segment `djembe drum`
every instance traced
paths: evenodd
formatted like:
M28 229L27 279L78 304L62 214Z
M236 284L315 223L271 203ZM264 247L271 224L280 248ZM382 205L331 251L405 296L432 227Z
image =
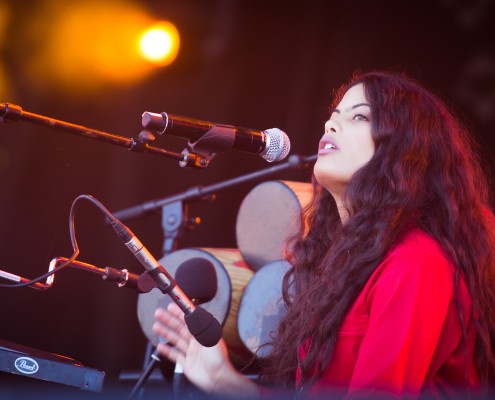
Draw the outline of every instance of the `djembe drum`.
M246 365L252 357L251 353L245 346L238 333L237 324L237 316L239 304L244 288L254 273L244 262L238 249L205 248L189 248L176 251L164 257L159 261L175 280L177 276L177 272L186 261L199 258L209 261L215 269L217 286L215 295L210 301L200 304L203 308L211 313L220 323L224 327L222 336L226 343L232 361L238 368ZM152 345L156 346L159 338L153 333L152 328L154 321L154 312L159 307L166 308L172 301L168 295L164 295L159 289L155 288L148 293L139 294L137 310L139 322L143 332ZM190 267L188 273L194 274L194 268ZM201 280L201 273L199 269L197 279Z

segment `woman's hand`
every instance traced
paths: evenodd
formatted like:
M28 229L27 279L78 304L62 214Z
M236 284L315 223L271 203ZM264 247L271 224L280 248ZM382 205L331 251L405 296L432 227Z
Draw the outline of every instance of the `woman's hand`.
M230 362L226 345L223 339L213 347L204 347L191 335L184 321L184 314L175 303L171 303L166 310L162 308L158 308L155 313L155 323L153 327L154 332L169 342L167 343L160 342L157 347L159 354L173 362L181 365L187 378L192 383L202 390L208 393L216 393L226 395L235 395L246 397L250 395L257 396L258 390L256 385L237 371Z

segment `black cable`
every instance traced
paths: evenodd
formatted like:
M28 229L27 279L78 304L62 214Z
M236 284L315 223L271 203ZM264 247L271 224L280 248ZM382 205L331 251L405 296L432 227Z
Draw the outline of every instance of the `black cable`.
M104 205L91 195L82 194L78 196L73 202L71 206L69 220L69 231L73 249L73 253L69 259L56 268L36 278L29 281L13 284L0 284L0 288L15 288L29 286L34 284L50 276L51 275L59 272L66 267L76 259L80 252L76 237L75 226L75 205L81 200L89 200L101 210L112 222L117 220Z

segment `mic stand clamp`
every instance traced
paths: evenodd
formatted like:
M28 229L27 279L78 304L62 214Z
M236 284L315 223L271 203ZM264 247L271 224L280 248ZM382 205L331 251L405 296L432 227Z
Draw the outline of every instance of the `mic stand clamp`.
M235 128L230 126L216 125L209 129L205 134L195 141L188 140L188 144L191 149L206 160L206 165L219 153L227 151L233 147L235 139Z
M188 149L184 149L181 154L184 156L183 160L179 162L180 167L191 167L195 168L202 169L206 168L213 157L209 158L203 157L194 153L191 153Z
M164 240L162 251L162 255L166 255L176 250L177 246L177 241L185 230L189 231L201 223L200 217L193 218L189 218L188 204L180 200L171 203L167 204L162 207L162 225Z

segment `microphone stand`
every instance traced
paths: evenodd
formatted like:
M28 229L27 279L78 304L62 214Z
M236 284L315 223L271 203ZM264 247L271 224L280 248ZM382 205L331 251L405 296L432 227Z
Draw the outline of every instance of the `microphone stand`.
M127 398L129 400L134 398L135 394L139 392L140 394L140 398L142 397L143 393L144 386L148 379L151 374L155 368L158 362L162 362L158 354L156 349L149 357L151 358L148 363L144 366L145 368L139 377L138 380L130 393Z
M142 292L150 291L154 287L149 284L146 276L142 278L144 274L140 276L130 272L126 269L117 270L116 268L110 267L100 268L91 264L75 260L66 266L93 273L94 274L100 275L103 280L116 283L120 287L124 287L139 290ZM54 286L55 273L58 272L58 268L62 264L69 260L64 257L56 257L50 261L48 272L53 272L46 279L45 283L39 282L35 282L27 287L39 290L47 290ZM25 283L30 281L29 279L1 270L0 271L0 277L7 280L18 283Z
M87 127L24 111L20 106L9 103L0 103L0 121L7 123L17 122L21 120L78 135L84 137L124 147L129 150L141 153L150 153L174 159L178 161L180 166L184 166L203 169L207 167L209 160L197 154L190 152L185 148L182 153L172 152L161 148L150 146L144 136L139 139L124 137Z
M145 202L139 205L133 206L113 213L114 216L121 221L127 220L146 215L160 208L171 205L175 203L200 199L207 199L217 191L222 190L253 180L266 177L286 170L295 169L304 169L317 160L317 155L305 156L295 155L291 155L286 162L275 165L271 167L250 173L218 183L207 186L194 186L181 193L164 198Z
M178 239L184 230L190 225L187 207L180 202L176 202L163 207L163 218L164 244L162 250L163 257L175 251L178 246ZM138 393L138 398L143 398L144 394L144 387L158 363L163 363L155 347L149 341L146 346L146 350L143 365L143 369L126 400L132 400ZM178 391L178 386L180 382L177 377L177 364L175 364L175 368L173 372L172 385L174 396L176 398ZM164 370L161 374L164 375ZM172 366L172 364L166 366Z
M163 206L162 226L164 234L164 242L162 250L163 257L171 253L177 249L178 245L178 239L184 230L193 225L189 218L187 204L183 204L182 201L175 201L171 203ZM143 398L145 385L158 363L163 363L156 348L153 348L152 344L148 342L146 348L145 357L143 365L143 369L126 400L131 400L138 394L138 398ZM180 388L185 384L181 376L182 373L180 364L175 364L173 372L172 385L173 397L178 398ZM161 374L164 375L163 369Z

